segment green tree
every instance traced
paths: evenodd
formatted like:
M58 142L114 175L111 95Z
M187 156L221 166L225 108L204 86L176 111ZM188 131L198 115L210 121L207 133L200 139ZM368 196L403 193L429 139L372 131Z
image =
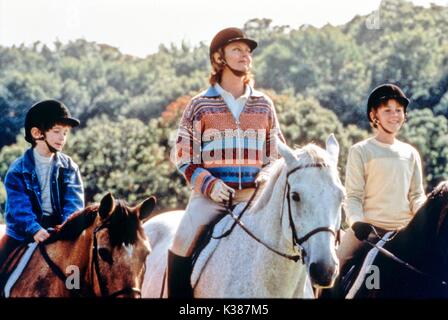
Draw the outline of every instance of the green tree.
M440 181L448 179L448 122L446 118L442 116L434 116L431 110L427 109L422 109L409 112L408 120L401 132L400 137L414 146L420 153L423 165L423 171L425 178L426 189L429 193Z
M265 48L255 57L256 77L258 85L264 88L271 88L278 92L292 88L294 93L317 99L321 105L337 113L343 124L357 122L362 118L364 111L360 106L370 85L370 74L363 60L363 52L350 37L341 32L338 28L327 25L323 28L305 27L291 32Z
M278 41L278 39L284 38L290 30L290 26L286 25L277 26L272 24L272 20L265 18L255 18L248 21L244 24L243 29L248 36L256 40L260 48L255 51L255 55L261 50L269 45Z
M443 96L440 101L434 108L434 110L433 110L436 115L444 115L442 116L448 117L448 90Z
M20 157L29 145L23 138L23 135L19 135L17 138L18 143L8 146L6 146L0 149L0 223L2 223L2 216L4 212L6 199L6 193L3 182L5 178L7 171L9 167L16 159Z
M183 194L187 190L179 184L175 169L168 159L169 153L166 147L159 144L160 130L157 124L157 120L153 120L147 125L137 119L122 119L118 122L114 122L102 117L88 122L87 126L74 134L71 138L67 151L80 166L85 188L87 202L99 201L102 195L107 192L111 192L118 198L122 198L132 203L154 193L158 197L160 208L175 208L185 201Z
M322 107L317 100L311 98L293 97L286 95L277 96L272 92L270 92L276 107L281 129L289 145L297 145L302 146L310 142L313 142L325 148L325 141L329 134L334 133L339 143L340 147L339 167L342 180L344 181L345 172L345 168L349 147L355 143L364 139L368 136L367 132L352 125L344 127L335 114L331 111Z
M431 4L430 8L425 8L421 6L414 6L410 1L396 0L383 0L375 15L377 27L370 28L366 16L358 16L342 27L343 32L352 37L358 45L364 48L366 64L372 72L371 89L378 84L385 82L399 83L407 94L411 96L415 105L420 108L431 107L437 105L442 97L448 90L447 72L448 68L448 26L446 22L448 17L448 7Z
M32 146L24 140L24 130L22 130L22 134L19 134L16 139L18 142L12 145L6 146L0 149L0 180L4 180L6 175L7 171L12 163L24 153L27 148Z
M4 129L0 138L0 147L9 144L13 143L16 136L22 127L26 112L31 105L37 100L46 98L57 92L56 84L53 80L51 76L43 72L32 74L20 73L14 70L0 81L0 111L2 115L0 118L0 127Z

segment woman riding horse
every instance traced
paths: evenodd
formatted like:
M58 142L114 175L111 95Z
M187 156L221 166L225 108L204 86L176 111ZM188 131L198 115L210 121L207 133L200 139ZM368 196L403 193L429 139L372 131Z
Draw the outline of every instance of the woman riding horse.
M271 161L276 158L275 146L272 137L278 134L283 141L273 103L266 95L254 89L251 71L252 63L252 52L257 46L257 42L249 38L239 28L227 28L217 33L211 42L209 56L212 67L209 88L192 99L184 111L179 127L174 162L191 186L192 192L184 217L178 229L168 255L168 293L170 297L192 297L192 289L189 282L192 266L192 255L199 238L206 228L225 208L225 204L231 197L234 203L247 202L253 193L256 185L264 182L266 178L261 168L269 165Z
M277 142L279 151L283 158L275 161L271 169L270 177L265 186L257 197L247 204L248 208L236 213L230 211L213 227L213 236L197 257L189 283L194 289L194 298L314 298L311 285L318 287L327 287L332 285L337 274L338 267L335 249L336 234L341 222L341 205L344 198L344 190L338 175L337 166L339 147L335 138L332 134L328 139L326 151L312 143L300 149L292 150L281 142ZM185 211L176 211L162 214L147 222L144 227L153 248L151 255L147 258L147 269L141 295L146 298L167 297L165 278L167 249L172 245L175 231L179 228L180 222L185 215Z

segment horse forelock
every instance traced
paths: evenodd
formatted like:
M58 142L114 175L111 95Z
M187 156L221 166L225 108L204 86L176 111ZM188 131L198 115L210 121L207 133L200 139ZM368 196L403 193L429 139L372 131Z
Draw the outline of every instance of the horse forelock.
M115 209L111 214L108 225L110 240L112 246L118 246L122 244L128 245L136 242L139 233L143 233L143 231L137 212L131 209L124 201L120 200L116 200L116 204Z
M318 146L312 143L305 145L302 149L297 149L296 148L295 153L299 160L300 164L319 163L330 165L331 162L329 156L325 150Z

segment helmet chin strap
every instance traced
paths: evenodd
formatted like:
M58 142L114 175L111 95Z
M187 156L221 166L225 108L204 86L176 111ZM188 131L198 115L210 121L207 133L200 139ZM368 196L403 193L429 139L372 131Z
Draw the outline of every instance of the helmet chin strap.
M389 134L393 134L393 132L385 128L378 119L375 119L375 124L379 125L385 132Z
M246 75L248 73L247 71L243 71L237 70L233 68L226 62L224 58L221 61L234 75L238 77L242 77Z
M51 153L57 153L58 151L58 150L54 148L54 147L49 144L46 138L45 134L43 134L43 136L39 138L35 139L36 140L44 141L46 144L48 148Z

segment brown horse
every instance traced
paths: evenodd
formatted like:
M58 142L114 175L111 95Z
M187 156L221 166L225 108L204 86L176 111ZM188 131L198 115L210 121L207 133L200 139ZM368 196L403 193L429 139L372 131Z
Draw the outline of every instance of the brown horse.
M111 194L106 194L99 204L93 205L75 213L63 224L56 227L55 231L49 239L35 250L26 268L12 288L9 297L90 297L94 296L111 297L140 297L140 292L145 271L145 260L150 251L149 243L141 226L143 222L149 219L155 205L155 197L150 197L135 207L131 208L122 201L114 199Z

